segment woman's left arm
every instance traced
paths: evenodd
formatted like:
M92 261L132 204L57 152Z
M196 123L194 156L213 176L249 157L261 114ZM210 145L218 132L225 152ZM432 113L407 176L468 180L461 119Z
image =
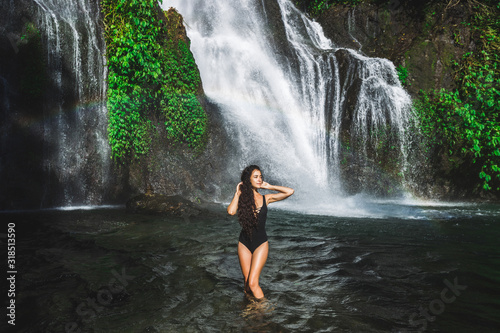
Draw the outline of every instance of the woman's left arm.
M274 191L278 191L280 193L274 193L267 195L266 194L267 201L266 199L267 203L270 203L283 200L294 194L294 190L291 188L283 186L271 185L267 182L263 182L261 186L262 189L265 189Z

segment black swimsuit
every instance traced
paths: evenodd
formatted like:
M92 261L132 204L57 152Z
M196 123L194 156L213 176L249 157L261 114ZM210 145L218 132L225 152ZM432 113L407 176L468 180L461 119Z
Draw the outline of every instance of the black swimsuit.
M250 238L244 230L242 229L240 233L239 240L243 245L247 247L250 251L252 253L262 244L267 241L267 236L265 226L267 215L267 208L266 204L265 195L263 197L263 204L258 214L257 221L257 225L254 229Z

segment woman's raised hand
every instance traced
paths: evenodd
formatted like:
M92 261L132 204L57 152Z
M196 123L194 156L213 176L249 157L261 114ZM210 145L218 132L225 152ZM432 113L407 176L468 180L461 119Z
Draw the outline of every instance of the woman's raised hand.
M235 194L231 202L227 208L227 210L228 214L233 215L235 215L237 211L238 204L239 198L241 194L241 191L240 186L244 183L242 182L241 182L237 185Z
M267 203L270 203L283 200L290 196L295 192L292 188L282 186L272 185L266 182L263 182L261 186L262 189L265 189L273 191L277 191L280 193L274 193L267 195L266 196Z

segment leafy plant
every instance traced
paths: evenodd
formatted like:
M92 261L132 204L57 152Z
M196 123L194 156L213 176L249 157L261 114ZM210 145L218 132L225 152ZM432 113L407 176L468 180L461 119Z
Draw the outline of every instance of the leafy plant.
M108 68L108 108L109 118L108 133L113 158L122 162L145 155L149 152L153 138L157 138L163 130L157 125L163 121L166 125L167 137L174 142L186 144L193 148L203 148L206 125L206 115L196 97L201 87L201 80L187 41L182 39L178 29L183 29L182 18L175 10L171 9L163 17L158 14L157 0L103 0L101 4L104 16L107 64Z
M408 84L406 80L407 80L408 76L408 72L407 68L402 66L403 65L399 65L396 69L397 71L398 77L402 85L404 86Z
M440 145L445 148L449 155L460 154L464 159L477 165L479 170L478 175L483 189L500 191L500 59L499 55L500 49L500 21L499 16L500 2L490 1L483 3L471 1L474 6L474 14L470 26L476 38L476 51L465 53L460 63L454 63L457 68L455 79L458 87L455 91L442 91L423 93L420 99L415 102L415 108L421 120L421 129L423 133L429 140L429 144L436 146ZM490 7L486 4L491 2Z
M317 17L327 10L332 6L337 5L345 5L354 6L360 3L362 0L295 0L295 3L298 7L303 9L307 13L313 17Z

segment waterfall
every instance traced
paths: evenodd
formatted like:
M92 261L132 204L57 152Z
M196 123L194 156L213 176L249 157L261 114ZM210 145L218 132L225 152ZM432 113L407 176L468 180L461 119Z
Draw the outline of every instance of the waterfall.
M351 38L359 47L358 51L361 51L362 46L361 44L356 38L353 34L355 30L356 26L355 13L355 8L352 8L354 9L348 11L348 16L347 20L348 30L349 35Z
M383 135L397 151L394 164L403 183L404 178L408 145L406 132L412 121L410 97L400 85L394 65L386 59L368 58L357 51L341 48L324 36L320 25L306 17L287 0L264 1L247 0L237 1L194 0L190 1L165 1L163 7L176 7L185 19L192 50L200 70L205 91L208 97L220 107L227 130L235 143L235 150L229 154L228 172L237 175L244 165L255 162L262 166L265 174L271 175L273 181L296 187L296 197L317 204L322 202L326 205L348 196L346 192L349 174L361 179L358 192L371 192L362 179L371 178L376 171L377 158L380 154L375 148ZM362 156L357 169L342 164L348 156ZM282 23L271 25L271 21L280 19L276 13L271 17L273 11L279 13Z
M110 160L109 145L107 141L107 132L106 87L105 47L99 20L95 18L100 16L99 2L88 0L33 0L37 6L38 25L47 51L48 71L50 75L51 90L48 103L49 109L44 111L43 137L44 143L44 172L48 175L45 186L45 197L42 201L42 205L84 205L101 204L109 178Z

